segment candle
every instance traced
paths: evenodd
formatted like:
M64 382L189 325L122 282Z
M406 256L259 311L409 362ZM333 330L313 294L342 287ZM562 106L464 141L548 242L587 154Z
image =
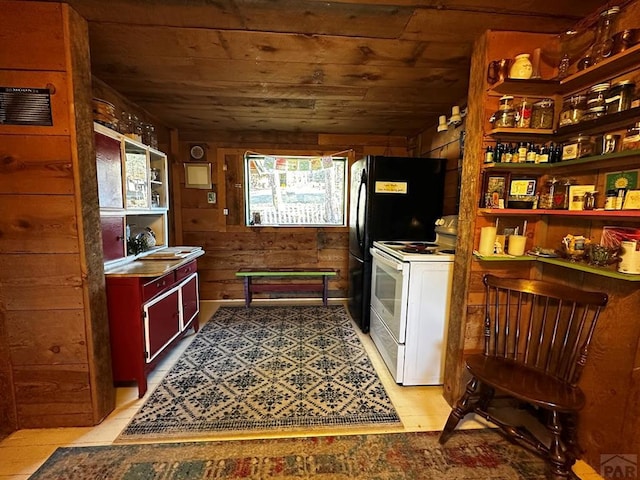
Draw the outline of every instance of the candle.
M510 255L519 256L524 255L526 240L526 236L522 235L510 235L508 245L508 252Z
M494 249L496 236L496 227L494 226L481 227L480 243L478 250L479 254L485 256L491 255L494 253Z

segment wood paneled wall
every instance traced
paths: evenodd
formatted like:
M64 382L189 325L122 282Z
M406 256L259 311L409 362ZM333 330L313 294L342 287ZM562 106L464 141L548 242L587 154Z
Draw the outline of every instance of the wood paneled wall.
M52 3L0 1L0 45L0 86L50 88L54 126L0 126L0 320L0 431L10 431L17 428L96 425L114 406L98 207L95 159L92 140L91 83L87 23L66 5Z
M173 187L172 210L180 222L176 224L176 240L178 244L201 245L207 252L199 261L201 299L243 299L242 281L235 277L235 272L242 267L325 267L338 269L338 276L330 281L330 297L347 297L348 279L348 227L303 228L271 227L248 227L244 225L243 156L247 150L268 154L327 154L348 151L351 162L368 154L407 156L406 138L395 137L332 135L245 133L232 137L214 132L192 132L182 135L172 160ZM207 190L184 188L184 162L189 160L189 147L194 144L204 145L207 152L207 161L212 163L212 179L218 199L217 204L207 204ZM255 298L263 298L276 295L260 294ZM222 213L226 207L229 211L228 216Z

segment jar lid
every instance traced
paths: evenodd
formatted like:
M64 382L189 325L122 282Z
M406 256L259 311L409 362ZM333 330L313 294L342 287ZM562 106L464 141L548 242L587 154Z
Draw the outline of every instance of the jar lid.
M510 95L505 95L499 98L501 102L504 101L512 100L514 97Z
M618 6L614 6L609 9L602 12L601 15L602 16L607 16L616 14L620 12L620 7Z
M553 106L554 102L553 100L549 98L546 98L539 101L534 104L535 106L544 107L549 107Z
M599 92L604 91L610 88L610 82L605 82L603 83L597 84L593 86L589 89L589 92Z

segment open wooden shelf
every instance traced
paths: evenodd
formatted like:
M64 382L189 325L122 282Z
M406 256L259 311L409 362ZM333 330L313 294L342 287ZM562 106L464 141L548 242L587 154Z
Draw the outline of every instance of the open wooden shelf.
M607 154L584 157L572 160L568 160L555 163L543 163L539 164L531 163L491 163L482 165L483 170L516 172L521 173L541 174L552 173L565 173L574 172L577 166L581 171L594 170L605 168L608 170L616 168L632 167L637 168L640 150L626 150Z
M550 136L554 134L554 129L543 129L521 128L510 128L496 128L491 130L487 132L487 135L494 137L503 137L534 138L546 137Z
M599 63L593 66L577 72L560 81L558 93L563 94L571 93L586 89L595 84L603 81L603 79L621 76L628 72L637 69L640 62L640 44L634 46Z
M477 214L485 216L540 216L544 215L553 216L593 218L630 219L640 219L640 210L561 210L539 209L516 209L480 208Z
M596 275L632 282L640 281L640 274L627 274L619 272L612 267L603 267L595 266L582 262L576 262L561 258L536 257L527 255L521 256L495 255L483 256L474 251L474 256L477 260L485 262L486 261L491 262L534 261L559 266L565 268L584 272Z
M507 78L489 87L487 93L491 94L502 95L508 94L522 96L544 97L559 94L563 95L584 90L595 84L603 81L603 79L619 76L636 69L640 63L640 43L593 66L573 74L559 81L555 79L531 79L525 80Z
M538 79L526 79L528 80L507 78L497 82L488 89L488 94L505 95L507 94L516 96L539 97L547 97L557 94L560 88L560 81L556 80Z

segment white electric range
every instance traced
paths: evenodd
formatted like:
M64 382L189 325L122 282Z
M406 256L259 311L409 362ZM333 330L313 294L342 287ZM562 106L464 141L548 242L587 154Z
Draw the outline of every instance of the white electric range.
M443 383L444 355L449 312L457 227L457 217L451 216L436 221L436 238L434 242L399 241L374 241L370 251L373 257L372 270L371 321L370 335L396 382L405 385L434 385Z

